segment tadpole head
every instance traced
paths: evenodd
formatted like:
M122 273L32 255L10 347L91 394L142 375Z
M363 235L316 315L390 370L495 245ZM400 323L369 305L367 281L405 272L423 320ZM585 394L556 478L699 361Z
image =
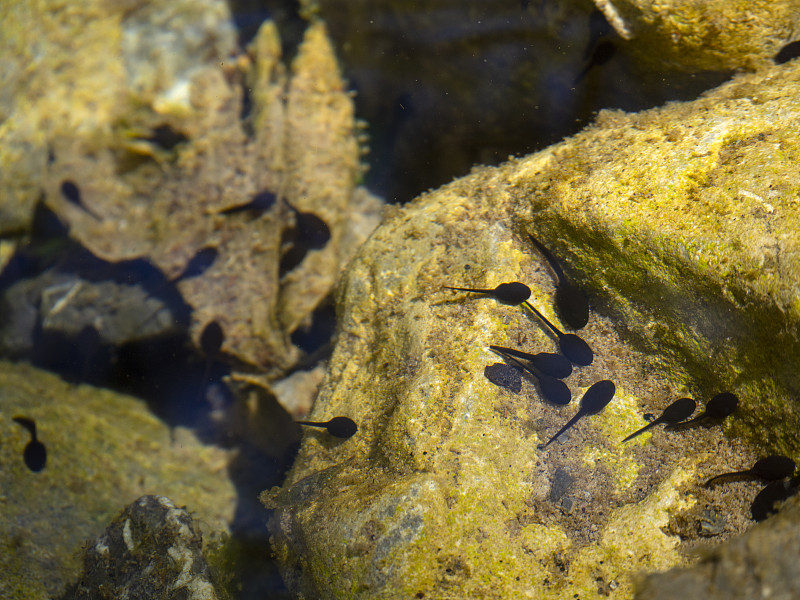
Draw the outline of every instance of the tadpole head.
M539 385L542 395L546 401L556 405L563 406L568 404L571 400L571 393L567 385L561 380L545 375L539 376Z
M713 397L705 406L705 417L712 419L724 419L735 411L738 406L738 397L734 394L730 392L722 392Z
M337 416L328 421L327 426L328 432L333 436L338 438L345 439L352 437L357 431L357 424L350 418L342 416Z
M514 305L520 304L530 298L531 294L530 288L526 285L520 282L500 283L494 290L492 295L499 301L507 304Z
M565 323L572 329L581 329L587 324L589 317L589 307L588 302L582 291L578 287L571 283L567 283L556 287L555 300L557 311L561 320Z
M593 415L602 411L612 400L616 390L615 385L611 380L602 380L593 384L585 393L581 401L581 410L584 414Z
M793 475L796 467L794 460L786 456L780 455L771 455L757 461L752 467L751 472L755 475L769 481L772 481L789 477Z
M663 412L660 418L661 422L672 424L682 421L690 417L695 410L696 406L695 400L688 398L680 398L668 406Z
M581 366L589 366L593 361L593 352L588 344L581 338L574 334L565 334L560 337L559 342L560 348L565 357L575 364Z

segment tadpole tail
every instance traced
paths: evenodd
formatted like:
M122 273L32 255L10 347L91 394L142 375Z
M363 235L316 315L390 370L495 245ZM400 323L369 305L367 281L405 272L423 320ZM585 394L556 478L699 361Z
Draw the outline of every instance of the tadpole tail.
M704 483L704 487L708 487L715 481L722 478L736 477L750 475L752 471L748 470L740 471L721 474L711 478Z
M572 419L571 419L555 434L543 445L540 445L539 449L543 449L548 446L562 434L578 421L584 414L580 409Z
M33 440L36 440L36 427L35 422L31 419L27 417L23 416L15 416L11 419L23 427L28 430Z
M563 335L561 331L559 330L547 319L536 309L526 300L522 303L537 316L541 321L545 323L550 330L560 339Z
M632 439L645 432L654 426L661 423L656 419L628 436L624 439L623 439L621 443L624 443Z
M560 285L567 283L566 278L554 255L533 236L529 232L529 238L534 245L545 258L555 274L559 284Z
M328 424L327 422L320 422L300 421L296 421L297 424L305 425L315 427L325 428L329 425Z
M444 286L444 289L447 289L459 291L463 291L477 293L488 293L493 290L470 288L458 287Z
M507 361L511 361L516 364L517 368L522 369L534 375L537 379L541 381L541 374L535 367L527 365L523 363L513 356L504 352L503 350L497 349L500 347L494 346L490 346L490 350L491 349L502 358Z

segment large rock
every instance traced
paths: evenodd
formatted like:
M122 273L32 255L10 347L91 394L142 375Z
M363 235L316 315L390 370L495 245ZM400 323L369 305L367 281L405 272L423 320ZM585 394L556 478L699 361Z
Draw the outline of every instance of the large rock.
M750 465L757 454L778 451L797 456L800 339L797 334L800 214L797 210L800 108L800 63L739 77L697 101L634 114L605 111L588 130L542 152L492 169L480 169L391 213L353 261L339 290L340 321L336 348L312 417L318 420L348 414L360 424L356 437L340 443L321 432L308 432L286 485L261 496L276 511L270 527L289 586L307 598L593 597L600 593L621 599L633 596L632 574L681 564L706 535L720 540L747 529L755 484L704 489L698 478ZM594 313L582 334L596 352L595 361L568 380L575 398L596 380L610 378L618 384L615 398L600 415L583 419L561 440L543 450L536 449L578 410L546 406L530 384L520 396L493 386L483 376L484 367L498 359L486 348L491 343L518 346L534 351L555 349L552 339L520 309L441 288L445 285L487 287L519 279L534 288L531 301L551 319L552 276L527 238L533 233L567 264L567 272L589 292ZM718 426L643 435L623 446L619 441L680 395L693 395L702 403L724 388L739 394L740 408L722 432Z
M85 386L68 385L55 376L23 364L0 363L0 463L3 516L0 523L0 598L42 599L55 597L80 574L80 551L86 540L99 536L120 509L146 493L164 494L192 510L208 540L220 543L228 533L236 503L236 492L226 473L230 452L200 444L192 434L181 428L172 431L149 412L143 402L134 398ZM30 434L10 419L19 414L35 420L39 440L46 446L47 458L43 469L35 473L26 466L23 455Z

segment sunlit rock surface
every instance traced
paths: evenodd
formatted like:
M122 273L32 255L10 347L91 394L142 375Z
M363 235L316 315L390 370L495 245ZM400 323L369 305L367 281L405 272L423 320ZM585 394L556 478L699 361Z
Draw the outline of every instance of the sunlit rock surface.
M154 417L140 400L105 390L67 384L55 376L22 364L0 363L0 486L3 517L0 524L0 597L38 599L54 597L80 575L80 550L86 541L99 535L121 508L145 494L164 494L194 514L207 541L223 539L234 514L236 493L227 475L229 452L203 445L189 432L178 427L172 434L167 426ZM23 460L23 451L30 438L28 432L11 420L19 414L35 420L38 438L47 448L47 463L39 473L30 471Z
M800 0L593 0L622 38L629 41L632 51L641 59L653 65L692 71L742 69L754 69L769 63L782 47L800 38Z
M480 169L389 214L351 264L339 289L340 319L336 348L312 416L316 421L347 414L360 425L352 439L337 441L321 431L308 432L286 486L263 493L262 500L276 511L270 527L288 585L304 598L596 597L631 598L634 573L662 570L688 561L699 544L728 538L749 528L749 505L759 488L754 482L707 490L699 484L705 476L751 465L755 456L778 450L797 457L800 340L797 335L800 226L799 193L800 66L797 62L740 77L696 101L634 114L604 111L586 131L542 152L493 168ZM486 347L491 343L553 352L554 340L521 309L443 288L446 284L483 288L518 279L533 287L532 303L552 319L553 276L527 238L532 232L566 263L567 271L589 293L594 314L580 333L597 353L593 363L570 376L573 404L559 409L544 404L530 381L519 396L490 384L483 369L498 359ZM675 432L656 429L622 446L621 440L678 397L691 394L701 405L722 389L740 395L739 411L723 425ZM583 419L562 439L543 450L536 449L577 412L577 400L591 383L608 377L617 383L617 396L601 414ZM722 515L712 530L701 525L712 513Z

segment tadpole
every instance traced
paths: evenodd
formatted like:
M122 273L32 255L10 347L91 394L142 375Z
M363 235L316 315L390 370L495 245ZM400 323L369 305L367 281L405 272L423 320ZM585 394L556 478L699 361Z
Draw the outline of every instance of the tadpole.
M736 395L730 392L723 392L714 396L706 405L703 412L691 420L670 425L671 428L678 429L682 429L686 427L702 421L720 421L727 417L735 411L738 405L738 399Z
M47 455L46 448L43 443L38 440L36 425L33 419L23 416L13 416L11 419L29 431L31 438L23 450L23 458L26 465L32 472L39 472L45 467Z
M609 380L602 380L593 384L585 393L580 402L580 408L573 418L544 444L540 444L536 447L541 450L545 448L572 426L582 417L599 413L610 403L615 393L615 384Z
M489 348L515 357L523 359L529 362L543 373L552 377L559 379L563 379L569 377L572 372L572 363L560 354L543 352L535 354L528 353L520 350L501 346L490 345Z
M528 302L524 300L523 304L537 316L557 337L562 354L573 363L580 366L589 366L593 361L593 352L587 343L581 338L574 334L566 334L562 332L556 327Z
M497 287L489 289L444 286L446 289L483 294L492 297L502 303L512 305L517 305L526 301L531 296L531 291L528 286L520 282L512 282L508 283L501 283Z
M326 422L300 421L295 422L299 424L313 427L324 428L334 437L345 439L352 437L357 431L357 425L352 419L342 416L337 416Z
M753 520L759 522L778 512L775 506L777 503L785 500L795 495L799 491L800 481L798 476L788 480L782 480L774 481L766 485L755 497L751 505L751 513Z
M536 377L538 381L540 391L544 399L549 402L556 405L567 405L571 400L571 393L568 387L564 382L560 380L545 374L531 365L527 365L521 362L512 356L494 348L491 349L507 361L514 363L517 367L526 371Z
M694 411L696 407L696 402L690 398L681 398L670 404L661 415L643 427L623 439L622 443L626 442L643 433L653 427L659 424L673 424L682 421L690 416Z
M781 455L772 455L758 460L751 468L746 470L726 473L715 476L706 481L704 486L709 487L715 481L722 478L729 478L752 477L759 478L765 481L773 481L783 479L792 476L796 466L794 461L789 457Z
M567 279L560 265L553 254L540 242L529 233L530 240L545 258L556 276L557 282L555 297L555 305L561 319L572 329L580 329L587 324L589 316L589 308L587 300L581 289Z

